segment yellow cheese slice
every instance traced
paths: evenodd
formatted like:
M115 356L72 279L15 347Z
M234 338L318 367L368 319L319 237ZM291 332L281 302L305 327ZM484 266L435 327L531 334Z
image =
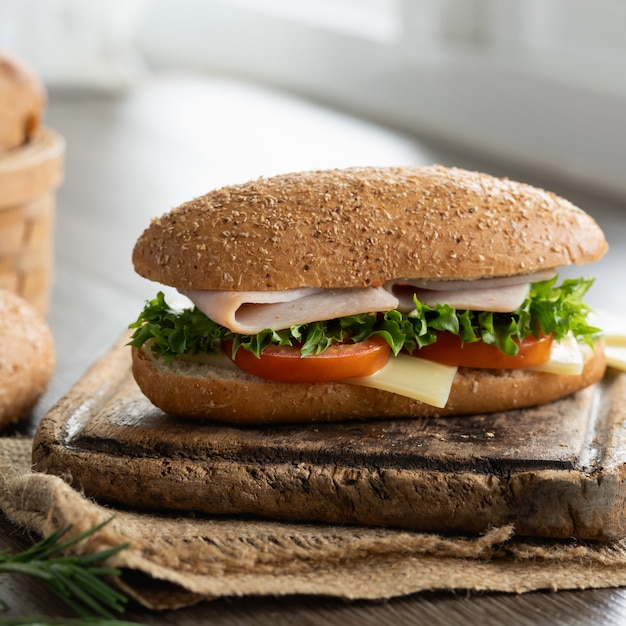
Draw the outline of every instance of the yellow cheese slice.
M371 376L344 380L345 383L370 387L391 392L412 398L440 408L445 406L449 395L453 379L457 371L457 367L448 366L417 358L407 355L402 354L390 357L386 365Z
M618 347L619 346L626 347L626 316L619 315L611 312L600 310L595 310L589 318L590 323L602 329L605 343L608 346Z
M626 371L626 316L621 315L606 311L596 309L590 319L590 323L603 330L605 346L605 352L608 365L614 368Z
M390 357L386 365L376 373L367 377L347 379L341 382L375 388L395 393L419 400L437 407L444 407L449 395L452 381L458 368L442 365L402 354L395 357ZM215 355L194 355L181 358L215 367L236 371L240 369L224 354Z
M528 367L527 369L541 372L565 375L580 375L583 369L583 357L580 346L574 337L571 334L558 341L553 341L551 347L551 351L549 360L543 364Z
M607 364L608 365L614 368L626 371L626 347L622 346L611 346L607 345L605 348L605 352Z

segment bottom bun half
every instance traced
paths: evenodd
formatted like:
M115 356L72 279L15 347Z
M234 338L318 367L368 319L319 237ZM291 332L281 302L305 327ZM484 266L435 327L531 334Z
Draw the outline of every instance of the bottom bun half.
M403 396L380 390L342 383L278 383L264 380L241 371L178 358L168 362L154 354L149 348L132 349L132 369L135 380L146 397L164 412L174 415L243 425L323 422L358 419L429 417L496 412L548 403L582 389L598 381L603 377L606 365L602 344L598 343L593 350L586 350L583 372L578 376L550 374L524 370L490 370L459 368L454 380L448 402L442 409Z

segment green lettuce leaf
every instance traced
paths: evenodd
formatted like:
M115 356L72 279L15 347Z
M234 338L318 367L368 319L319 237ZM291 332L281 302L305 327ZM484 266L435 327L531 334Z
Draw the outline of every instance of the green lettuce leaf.
M220 342L229 340L233 342L233 355L241 347L259 356L269 344L299 346L303 356L318 354L334 343L348 341L359 342L375 335L382 337L396 354L405 349L409 351L434 343L438 332L445 331L460 336L463 342L483 341L496 346L506 354L515 355L519 349L517 343L530 336L553 333L558 340L570 332L579 340L590 344L601 335L600 330L590 325L586 319L591 310L582 300L594 281L590 278L569 279L557 286L557 276L549 280L533 284L525 301L520 308L511 313L459 310L447 305L428 306L415 299L415 310L407 315L394 310L379 314L362 314L304 324L281 330L266 329L256 335L243 335L234 333L211 320L196 308L174 310L168 305L162 292L148 302L136 321L129 326L134 331L129 344L139 348L149 341L152 350L168 360L182 354L217 354L220 350Z

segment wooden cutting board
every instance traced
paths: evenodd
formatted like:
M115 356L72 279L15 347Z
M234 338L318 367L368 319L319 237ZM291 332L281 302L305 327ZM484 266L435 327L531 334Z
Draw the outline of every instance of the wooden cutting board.
M626 537L626 374L609 371L602 384L541 408L456 418L391 420L261 428L241 428L168 417L145 399L131 377L129 349L122 342L98 361L43 419L35 437L33 453L34 469L65 476L76 488L102 502L134 507L234 515L256 515L281 520L379 525L426 531L480 533L493 526L513 523L519 535L606 540Z

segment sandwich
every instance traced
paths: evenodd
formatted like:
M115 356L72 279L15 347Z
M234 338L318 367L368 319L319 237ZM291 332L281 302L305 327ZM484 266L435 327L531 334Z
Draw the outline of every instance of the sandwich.
M528 185L456 168L432 167L368 167L286 174L221 188L186 203L153 220L134 245L133 264L139 275L178 291L185 304L172 304L161 289L131 325L132 373L141 390L154 405L172 415L239 424L301 423L355 419L431 417L504 411L548 403L589 386L602 378L606 365L600 330L590 322L591 309L583 300L594 279L587 277L560 279L559 268L598 261L607 249L606 239L594 219L562 197Z

